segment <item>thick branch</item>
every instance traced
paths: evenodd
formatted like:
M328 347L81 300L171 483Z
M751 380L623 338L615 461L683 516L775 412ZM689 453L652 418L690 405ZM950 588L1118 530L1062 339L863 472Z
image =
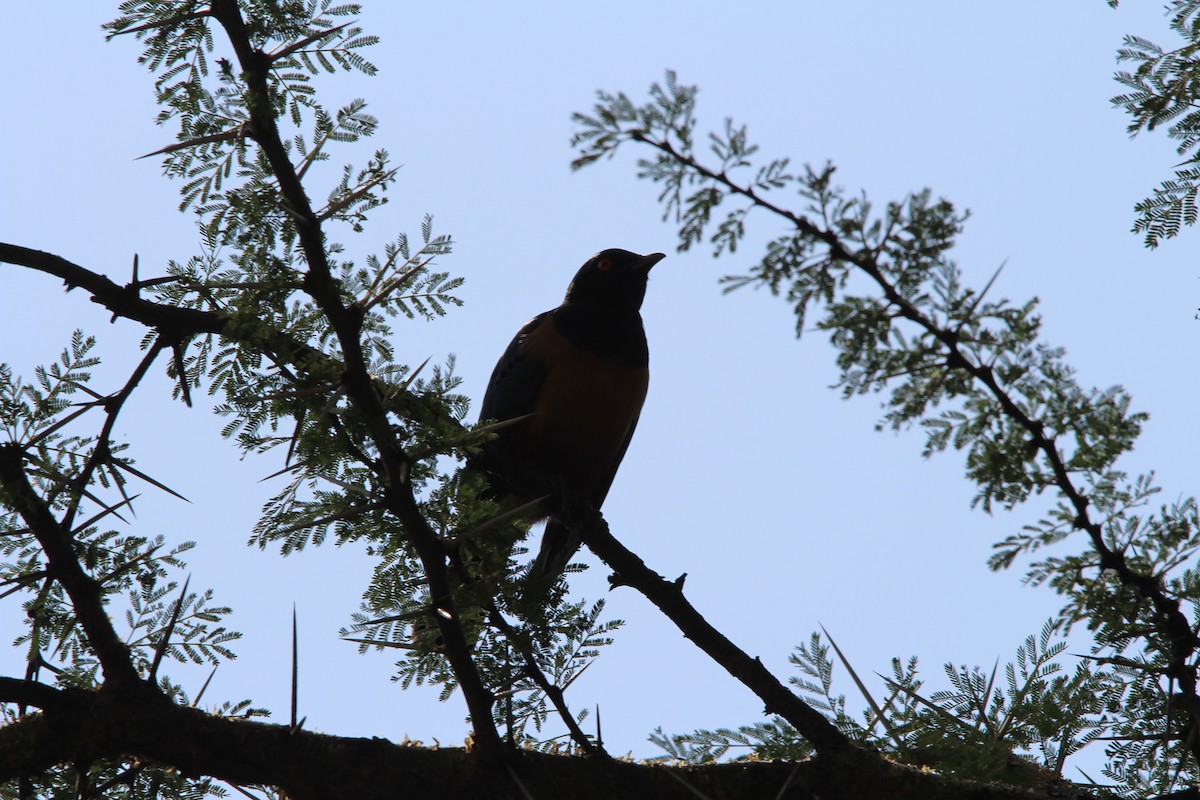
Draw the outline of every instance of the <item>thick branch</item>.
M276 786L294 800L323 800L330 797L354 797L360 800L433 800L437 798L570 797L576 800L609 800L616 797L692 800L699 796L731 800L818 796L828 800L858 800L864 797L888 797L900 800L1040 800L1052 795L995 786L983 786L897 765L878 758L850 760L821 759L797 764L778 762L720 764L692 767L639 764L620 760L571 758L526 752L516 755L512 774L479 769L471 752L453 748L430 749L396 745L384 739L339 738L281 726L217 717L189 707L177 706L147 686L124 692L104 691L74 695L57 710L30 716L0 728L0 782L41 772L55 765L97 758L132 758L171 766L188 776L210 776L233 784ZM1067 784L1053 795L1059 799L1088 797Z
M0 677L0 703L13 703L43 709L50 709L61 708L67 700L62 690L31 680L23 680L7 677Z
M82 267L54 254L6 243L0 243L0 262L29 267L60 278L69 290L79 286L91 294L93 301L102 305L116 316L132 319L158 330L170 339L177 340L186 339L194 335L221 333L227 322L225 318L213 312L169 306L140 298L136 284L122 287L105 276Z

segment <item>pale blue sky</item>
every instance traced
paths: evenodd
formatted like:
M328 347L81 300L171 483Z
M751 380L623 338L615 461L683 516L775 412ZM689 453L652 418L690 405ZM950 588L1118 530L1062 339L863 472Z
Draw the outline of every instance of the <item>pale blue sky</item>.
M1197 281L1194 232L1151 253L1130 230L1132 207L1178 160L1162 138L1127 139L1124 116L1110 108L1114 52L1124 32L1169 42L1158 4L1128 1L1115 13L1101 0L983 4L955 2L751 3L740 8L709 2L572 4L367 3L363 24L384 41L367 54L382 74L322 80L327 107L365 96L383 126L366 148L386 147L403 167L390 204L375 213L364 237L334 234L357 254L379 249L401 228L415 235L426 211L458 244L441 266L465 277L464 305L439 322L398 325L396 354L411 363L456 353L465 393L478 401L494 361L523 320L557 303L579 263L605 246L671 254L654 271L643 312L651 346L651 391L634 441L604 508L615 534L669 578L687 571L689 597L730 637L786 679L788 653L822 622L864 674L887 671L890 657L917 654L935 687L944 661L982 665L1004 658L1060 604L1050 592L1021 586L1021 568L994 575L983 566L993 543L1037 518L1037 507L991 517L971 510L958 454L920 460L920 433L875 434L876 399L839 400L830 348L816 332L796 342L789 308L761 291L722 296L716 278L750 267L754 246L715 264L704 249L676 256L674 230L661 222L653 187L636 181L631 156L570 174L570 112L589 109L599 87L640 97L667 67L698 86L701 123L716 128L728 114L745 123L766 154L838 164L841 183L882 203L926 186L974 214L955 254L969 282L979 287L1007 260L994 292L1018 301L1040 296L1048 341L1066 347L1085 384L1124 384L1152 418L1126 469L1157 470L1167 499L1195 492ZM145 386L121 428L143 468L191 498L190 507L147 490L137 529L200 542L190 559L193 586L212 586L247 636L210 687L210 699L251 697L287 719L290 607L298 604L302 637L301 713L311 728L333 733L461 742L464 705L393 686L389 654L359 655L335 635L356 608L370 565L355 548L314 550L287 559L244 547L273 467L238 455L215 435L221 423L204 410L170 404L162 375ZM145 277L196 251L195 229L155 160L133 160L171 141L172 131L155 128L150 75L137 65L134 41L102 42L102 3L58 2L10 7L0 62L6 123L0 131L0 240L47 250L123 281L136 251ZM650 756L646 733L759 720L762 705L687 642L639 596L626 589L610 594L609 613L628 620L616 643L570 692L574 706L601 706L609 748ZM0 265L0 357L25 374L58 354L76 325L100 336L113 389L136 362L140 328L108 319L79 292L64 296L53 280ZM604 570L593 569L576 582L586 597L605 595ZM0 635L11 641L16 601L0 606ZM753 241L778 232L772 220L751 216ZM18 671L22 653L2 649L0 672Z

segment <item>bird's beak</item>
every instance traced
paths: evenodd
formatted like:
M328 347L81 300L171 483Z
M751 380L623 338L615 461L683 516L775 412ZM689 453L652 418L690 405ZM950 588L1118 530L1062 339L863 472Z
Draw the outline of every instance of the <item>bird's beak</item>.
M653 266L666 257L664 253L652 253L642 257L642 259L635 267L647 275Z

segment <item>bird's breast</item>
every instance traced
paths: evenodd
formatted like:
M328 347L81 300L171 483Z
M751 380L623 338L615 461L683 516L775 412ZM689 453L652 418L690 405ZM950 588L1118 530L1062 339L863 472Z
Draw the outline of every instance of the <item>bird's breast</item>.
M528 337L526 348L545 365L546 371L524 439L525 457L541 465L548 473L560 475L580 491L590 494L595 486L606 488L640 413L648 389L648 367L631 366L628 359L597 354L574 343L560 331L552 316ZM640 346L645 347L643 333Z

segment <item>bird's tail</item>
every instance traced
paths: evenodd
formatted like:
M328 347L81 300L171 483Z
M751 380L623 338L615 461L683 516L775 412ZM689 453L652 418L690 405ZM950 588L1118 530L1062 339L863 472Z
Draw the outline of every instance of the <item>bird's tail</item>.
M564 571L570 560L581 546L581 539L567 526L553 517L548 520L541 542L539 552L530 571L530 576L540 580L553 581Z

